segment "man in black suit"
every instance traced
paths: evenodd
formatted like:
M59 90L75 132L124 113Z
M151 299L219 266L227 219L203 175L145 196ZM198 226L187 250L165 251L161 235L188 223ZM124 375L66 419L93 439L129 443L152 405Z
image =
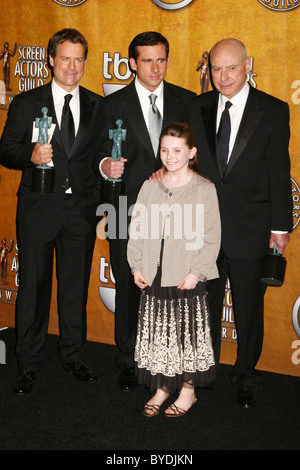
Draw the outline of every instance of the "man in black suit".
M218 262L219 266L220 279L207 283L212 322L212 332L216 361L219 361L221 334L221 319L226 280L229 276L238 341L237 359L231 374L231 380L238 390L237 401L241 406L248 407L257 402L260 377L255 368L261 353L263 340L263 332L264 286L260 281L263 259L275 242L282 255L289 241L289 233L292 229L292 204L290 174L289 143L289 109L287 104L250 86L247 82L247 74L250 69L250 60L242 43L234 39L225 39L215 45L210 54L210 67L215 90L197 97L191 105L191 124L197 137L202 172L215 183L218 193L222 226L222 244ZM220 137L222 124L226 114L230 119L229 128L230 132L227 143ZM224 169L219 158L225 147L227 156ZM231 102L228 112L223 114L226 102Z
M161 128L172 122L187 122L189 102L194 93L164 81L168 66L169 54L169 45L167 39L157 32L146 32L138 35L134 38L129 47L129 60L131 69L137 77L129 85L105 98L105 103L112 128L116 128L116 121L120 118L123 122L123 128L127 130L126 139L122 146L123 158L119 161L113 161L110 155L111 144L103 154L106 159L101 162L101 170L104 177L122 178L126 186L127 208L135 203L137 195L144 181L161 166L157 144L152 144L150 139L148 115L150 104L149 95L153 93L157 96L156 105L162 118ZM127 238L110 239L111 261L116 284L115 331L116 342L120 352L118 363L121 370L119 384L122 390L130 390L134 385L133 362L138 308L140 293L134 282L127 260L127 239ZM126 234L128 221L125 228Z
M88 45L81 33L72 29L65 29L56 33L49 41L48 54L54 77L50 83L15 97L11 105L7 122L2 137L0 151L0 162L9 168L24 170L18 193L19 199L18 204L17 225L20 261L20 284L16 309L16 327L17 337L16 350L20 371L20 375L14 385L15 393L22 394L31 391L35 377L41 366L48 324L51 295L54 250L56 250L56 259L58 283L58 306L60 322L59 350L65 369L72 372L76 378L90 382L96 381L96 375L84 362L82 352L83 344L86 337L86 305L91 263L95 239L96 213L100 192L100 178L96 173L94 165L101 142L101 120L104 115L103 98L78 85L86 65ZM33 170L36 164L54 165L55 183L53 193L42 194L31 191ZM50 143L38 143L33 135L33 129L36 117L40 117L45 107L55 127ZM70 105L73 140L69 147L63 141L64 95L71 95ZM49 129L50 137L53 130Z

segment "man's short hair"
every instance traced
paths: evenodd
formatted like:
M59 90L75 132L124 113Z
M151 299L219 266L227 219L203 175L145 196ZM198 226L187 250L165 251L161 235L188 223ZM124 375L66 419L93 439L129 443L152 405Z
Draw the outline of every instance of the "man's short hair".
M129 46L129 58L133 58L136 62L138 55L138 49L136 49L140 46L151 46L156 45L160 43L164 44L166 49L166 58L169 54L169 45L168 41L164 36L157 32L151 31L147 31L149 32L144 32L137 35L132 41Z
M69 41L74 44L81 43L84 48L84 56L86 60L88 53L88 44L86 40L82 34L78 30L74 29L65 28L55 33L50 39L48 45L48 53L53 59L56 55L58 46L66 41Z

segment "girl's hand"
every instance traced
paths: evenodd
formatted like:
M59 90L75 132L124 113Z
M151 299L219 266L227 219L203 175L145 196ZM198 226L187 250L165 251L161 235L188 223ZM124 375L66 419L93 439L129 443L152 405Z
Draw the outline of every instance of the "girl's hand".
M187 274L181 281L177 287L179 290L190 289L194 289L196 286L198 281L197 277L192 274Z
M134 283L141 289L143 289L148 286L147 280L144 278L141 272L135 272L133 273L134 279Z

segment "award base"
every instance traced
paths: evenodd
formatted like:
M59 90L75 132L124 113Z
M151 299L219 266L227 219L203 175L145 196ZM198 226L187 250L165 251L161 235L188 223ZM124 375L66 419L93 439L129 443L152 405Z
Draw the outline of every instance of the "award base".
M117 181L109 180L105 180L105 181L101 183L101 200L100 198L101 203L110 204L116 209L118 209L119 205L119 196L121 196L125 194L125 185L123 181L115 180Z
M53 193L55 174L54 168L49 167L45 168L41 168L35 167L32 172L32 179L31 192L43 194L49 193Z

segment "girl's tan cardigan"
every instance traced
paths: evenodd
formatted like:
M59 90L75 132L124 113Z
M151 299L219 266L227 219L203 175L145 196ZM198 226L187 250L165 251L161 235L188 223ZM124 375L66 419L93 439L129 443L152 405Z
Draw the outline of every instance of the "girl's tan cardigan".
M183 186L169 190L161 183L146 180L141 189L134 207L130 227L130 234L127 253L128 261L132 272L141 272L150 286L156 274L161 252L161 241L164 236L164 241L162 261L162 276L161 283L162 287L171 286L177 286L186 274L191 273L195 275L199 281L203 281L219 277L216 262L220 247L221 229L219 210L215 184L195 173L191 180Z

